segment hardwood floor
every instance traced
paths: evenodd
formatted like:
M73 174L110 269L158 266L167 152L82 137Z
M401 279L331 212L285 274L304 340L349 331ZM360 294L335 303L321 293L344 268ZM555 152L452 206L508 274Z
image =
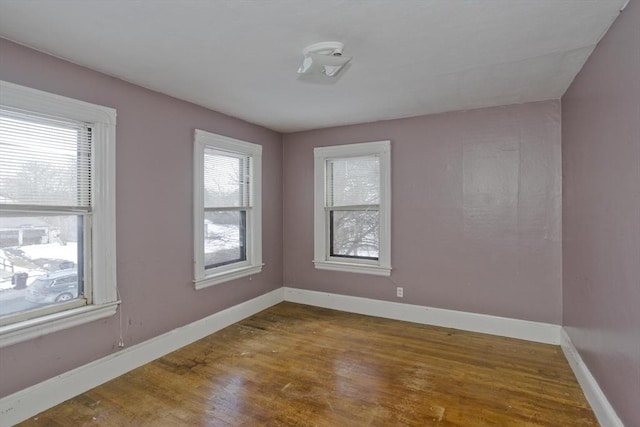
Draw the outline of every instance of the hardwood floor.
M511 339L352 314L290 303L282 303L126 374L44 412L22 424L26 426L238 426L519 426L594 426L598 425L559 347Z

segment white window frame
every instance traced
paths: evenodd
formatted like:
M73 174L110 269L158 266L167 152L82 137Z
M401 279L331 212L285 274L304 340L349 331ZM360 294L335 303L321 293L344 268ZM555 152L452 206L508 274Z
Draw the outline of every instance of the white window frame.
M92 212L91 229L85 233L91 233L90 246L84 261L89 274L87 294L89 298L87 304L81 306L73 301L59 306L60 310L43 310L44 315L0 326L0 348L114 315L119 305L116 278L115 181L115 153L116 109L93 104L2 81L0 81L0 103L4 106L56 117L89 123L92 129L92 191L91 200ZM15 317L20 320L20 312Z
M391 272L391 160L390 156L391 141L380 141L314 148L314 264L316 269L329 270L385 276L390 276ZM372 156L378 156L380 160L380 206L379 210L380 230L379 235L380 243L378 260L336 257L330 257L329 252L329 209L325 206L326 194L326 172L328 160L353 157Z
M200 289L259 273L262 269L262 200L261 196L262 188L262 146L260 145L196 129L194 140L194 283L195 289ZM251 187L249 191L252 196L252 206L247 210L246 221L246 260L209 269L205 269L204 254L204 157L205 147L235 155L251 156L252 160L252 166L250 183Z

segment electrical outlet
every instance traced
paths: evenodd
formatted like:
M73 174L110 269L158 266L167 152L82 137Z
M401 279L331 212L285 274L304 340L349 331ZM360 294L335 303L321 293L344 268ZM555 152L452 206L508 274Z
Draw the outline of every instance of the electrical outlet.
M397 297L398 297L402 298L403 296L403 288L401 287L397 287Z

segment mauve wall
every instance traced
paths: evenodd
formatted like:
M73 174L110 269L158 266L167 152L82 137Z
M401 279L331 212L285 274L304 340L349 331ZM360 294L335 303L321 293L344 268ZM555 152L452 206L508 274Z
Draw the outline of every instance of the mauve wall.
M305 289L559 324L561 320L561 204L560 105L557 100L520 105L458 112L295 133L284 136L284 237L285 285ZM313 269L313 147L381 140L392 140L392 278ZM404 286L404 298L395 298L395 286Z
M282 135L257 126L147 90L0 39L0 79L117 109L117 231L118 287L122 302L121 308L123 333L126 345L130 346L282 286ZM261 274L198 291L193 289L192 208L192 148L195 127L260 144L263 148L263 257L265 265ZM119 336L119 318L117 314L112 318L84 325L0 350L0 397L79 366L113 352Z
M564 268L563 323L586 364L626 426L640 426L640 3L632 0L602 40L562 99L563 130L562 136L564 180L563 197L563 252Z

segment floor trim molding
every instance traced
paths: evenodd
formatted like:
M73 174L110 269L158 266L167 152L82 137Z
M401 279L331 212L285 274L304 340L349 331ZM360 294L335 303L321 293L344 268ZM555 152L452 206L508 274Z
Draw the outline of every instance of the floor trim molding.
M284 287L284 300L287 301L373 316L418 323L515 338L542 343L559 345L561 327L558 325L466 312L364 298L344 295Z
M12 426L56 405L147 363L169 353L218 331L237 322L283 301L283 287L226 309L205 318L104 357L0 399L0 426Z
M622 422L611 405L595 379L582 359L578 351L575 347L564 327L561 333L561 347L570 366L579 383L586 398L602 427L624 427Z
M562 341L563 348L596 415L601 418L596 408L608 408L616 419L615 414L590 375L591 382L583 382L572 361L577 359L567 354L564 335L558 325L430 307L286 287L275 290L149 340L97 360L0 399L0 427L13 425L147 363L283 301L287 301L355 313L392 319L515 338L536 342L559 345ZM623 425L601 421L604 425L617 427ZM584 370L588 373L577 352L573 350ZM590 392L594 384L600 395ZM605 406L599 405L602 401L606 402Z

